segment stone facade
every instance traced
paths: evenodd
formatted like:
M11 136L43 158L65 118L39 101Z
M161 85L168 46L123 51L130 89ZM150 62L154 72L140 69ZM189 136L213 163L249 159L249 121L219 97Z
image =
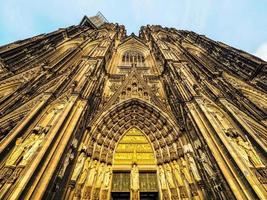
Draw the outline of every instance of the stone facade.
M80 24L16 42L0 47L0 199L142 199L223 199L267 199L267 93L267 62L247 53L193 32L152 25L142 26L138 36L133 35L127 36L124 26L107 22L103 17L98 15L91 18L85 16Z

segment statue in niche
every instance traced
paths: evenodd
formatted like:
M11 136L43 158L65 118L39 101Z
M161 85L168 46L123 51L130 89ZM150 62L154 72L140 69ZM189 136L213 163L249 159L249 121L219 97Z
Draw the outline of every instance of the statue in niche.
M90 171L89 169L88 175L86 180L84 189L83 196L82 198L86 199L90 199L91 195L92 188L94 184L95 178L95 176L97 172L97 168L98 164L97 160L94 160L91 164Z
M158 170L159 174L159 178L162 191L162 195L163 195L162 199L165 200L169 200L170 198L168 187L167 183L166 178L163 167L160 165L159 164Z
M201 177L198 171L194 158L190 155L189 155L188 159L190 167L191 167L191 170L196 181L200 181L201 179Z
M191 170L196 181L200 181L201 179L200 175L197 168L195 161L192 155L193 153L193 148L191 144L188 144L183 146L184 150L184 153L188 156L188 160Z
M90 159L91 161L90 157L87 157L85 161L81 175L79 178L78 182L76 183L79 185L85 184L84 183L88 175L90 163Z
M201 148L202 144L201 146L201 141L198 139L194 141L194 145L195 149L197 149Z
M171 163L174 173L174 175L177 181L178 185L178 186L182 186L184 185L183 180L181 176L181 172L180 167L176 160L174 160L173 163Z
M23 139L22 138L18 138L16 141L16 144L13 150L9 156L5 164L7 166L16 166L16 162L20 159L22 155L25 151L25 149L29 148L37 138L39 136L35 134L31 134L28 138L23 141Z
M76 149L78 145L78 140L75 138L74 138L71 144L71 148L74 149Z
M165 175L164 171L161 165L159 167L159 177L161 185L162 190L167 190L168 188Z
M132 200L139 200L139 173L137 165L134 163L132 167L131 174L131 188Z
M140 93L138 94L138 90L137 85L138 84L134 83L132 85L132 94L134 95L139 95L140 97Z
M86 155L84 149L82 149L78 157L75 167L74 171L71 178L71 181L76 181L79 176L84 164L86 157Z
M169 184L170 189L171 188L175 188L175 184L173 179L173 175L171 167L170 168L169 164L166 164L165 167L166 170L165 171L166 177Z
M182 177L182 173L181 168L177 161L175 159L172 164L171 162L171 164L173 169L174 175L176 179L180 195L180 196L183 200L184 198L187 199L189 197L190 191L188 183L184 182L184 178Z
M176 200L180 199L179 198L179 195L174 181L173 174L172 170L169 164L165 164L165 173L167 181L169 185L171 195L171 199Z
M181 158L181 163L182 167L181 171L188 183L193 183L193 181L190 174L189 167L186 160L182 157Z
M110 186L112 174L112 169L110 165L109 164L106 168L105 172L105 176L103 182L103 186L101 192L100 198L101 200L105 200L108 199L108 193Z
M93 199L97 199L95 200L99 199L100 195L100 188L101 188L105 173L105 168L104 163L101 163L100 167L98 169L98 175L96 177L95 186L93 194Z
M261 159L253 147L248 138L247 137L247 141L246 141L241 137L239 133L231 129L228 129L226 133L227 137L233 145L233 146L237 148L239 153L241 154L243 158L247 163L249 167L262 168L266 167L265 166L262 161Z
M244 158L250 162L255 168L264 168L265 166L258 155L254 148L253 148L251 144L248 140L247 138L247 141L244 141L239 135L236 139L235 137L235 141L239 146L241 151L244 156Z
M208 158L204 152L200 149L199 148L200 160L201 161L204 168L204 169L210 177L214 177L216 175Z
M21 162L18 164L21 166L25 166L28 162L29 160L32 156L37 150L38 148L41 144L42 143L45 136L45 133L40 134L42 135L36 135L33 145L30 147L29 148L25 154L24 152Z
M67 154L62 167L61 168L60 173L59 171L58 177L62 178L63 177L67 167L68 167L69 163L74 159L74 149L76 149L78 144L78 141L75 137L72 141L70 148Z
M87 157L83 166L83 168L80 176L77 182L76 189L75 187L75 192L74 196L78 198L82 197L81 196L82 185L83 185L87 177L89 168L90 161L90 157Z
M72 159L73 161L74 155L72 151L73 150L69 150L67 154L62 167L58 175L61 179L63 177L67 167L68 167L69 164Z
M16 141L15 147L14 148L12 152L9 156L5 164L7 166L14 166L16 162L21 155L24 151L24 147L22 142L23 140L22 138L18 138Z
M96 160L94 160L91 164L88 176L87 175L87 180L86 185L91 185L89 186L93 185L94 180L95 176L95 175L97 172L98 161Z
M216 111L214 111L212 107L211 109L210 107L211 113L215 119L219 124L222 128L227 129L232 129L230 128L228 127L232 127L232 125L226 117L225 115L220 112Z
M102 184L104 178L105 172L105 167L103 163L102 162L98 170L98 174L96 182L96 184L95 184L97 188L100 188Z
M107 167L105 173L104 182L103 180L104 184L103 182L104 189L109 189L110 181L111 183L112 170L110 165L108 166Z
M134 191L138 191L139 189L139 175L138 168L136 164L133 164L131 172L131 189Z

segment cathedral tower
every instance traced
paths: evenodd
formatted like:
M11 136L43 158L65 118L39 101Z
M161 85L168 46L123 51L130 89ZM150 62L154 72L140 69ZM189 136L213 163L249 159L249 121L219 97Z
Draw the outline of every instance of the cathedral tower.
M219 199L223 200L238 199L267 199L267 65L265 61L247 53L190 31L151 25L141 27L139 36L133 35L127 36L124 26L108 22L101 13L91 17L85 16L79 25L63 28L48 34L43 34L0 47L0 199L45 199L90 200L127 199L138 200L153 199L164 200Z

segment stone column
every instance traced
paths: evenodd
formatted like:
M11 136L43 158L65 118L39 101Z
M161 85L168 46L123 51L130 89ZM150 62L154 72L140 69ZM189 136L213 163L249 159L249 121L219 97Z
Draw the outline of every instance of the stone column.
M237 199L253 199L253 195L248 191L246 187L242 182L240 178L236 173L235 175L234 169L232 165L230 165L230 161L226 155L224 153L216 141L214 137L217 133L212 129L211 125L203 113L200 109L197 104L190 102L192 103L187 103L188 110L190 115L195 122L202 134L204 139L215 158L222 172L232 191ZM199 105L200 104L202 100L200 98L198 101Z

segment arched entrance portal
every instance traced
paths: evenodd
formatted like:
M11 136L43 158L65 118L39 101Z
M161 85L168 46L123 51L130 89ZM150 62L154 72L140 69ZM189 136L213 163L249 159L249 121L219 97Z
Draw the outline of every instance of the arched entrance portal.
M89 147L88 153L92 159L102 163L105 163L112 168L112 178L110 182L108 190L102 190L99 195L105 197L101 199L159 199L177 199L177 186L174 185L173 175L172 171L177 164L176 161L182 153L182 141L179 137L180 133L179 129L172 119L164 112L157 107L139 99L127 100L107 111L103 114L97 117L98 121L92 122L93 128L88 136L87 143ZM147 154L140 152L140 147L138 141L146 146ZM91 191L95 194L93 185ZM135 150L135 146L139 147ZM145 157L149 159L141 159ZM184 185L180 187L184 189Z
M202 179L196 165L191 144L183 138L179 128L168 115L154 106L138 99L126 101L104 112L95 118L99 119L91 122L91 129L86 133L78 153L78 157L71 174L70 186L66 192L67 199L86 199L90 200L95 199L105 200L110 199L156 199L167 200L171 199L175 200L184 199L204 199L201 185Z
M149 140L141 130L135 127L132 127L121 137L115 150L113 161L113 170L112 193L112 199L126 199L131 197L131 199L158 199L158 187L156 169L156 161L153 150L151 144Z

